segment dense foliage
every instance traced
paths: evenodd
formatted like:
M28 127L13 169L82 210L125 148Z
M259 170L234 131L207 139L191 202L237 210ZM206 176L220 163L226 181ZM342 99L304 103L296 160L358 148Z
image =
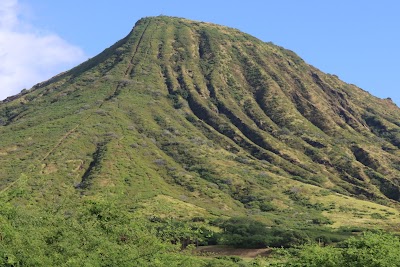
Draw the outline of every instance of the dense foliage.
M295 231L278 227L270 227L260 222L246 218L233 218L220 224L220 226L223 230L223 234L220 234L219 243L243 248L262 248L270 246L271 247L288 247L302 244L308 240L308 236L300 231Z
M116 209L111 204L91 202L87 202L81 207L71 212L59 213L55 211L40 211L32 207L27 210L2 202L0 210L0 232L1 236L0 247L0 266L145 266L150 263L156 262L158 258L163 258L163 253L175 251L173 247L159 241L142 220L132 218Z
M111 204L103 201L88 201L74 211L40 210L33 206L28 209L13 206L7 203L2 199L0 203L0 266L15 267L29 266L36 267L45 266L164 266L167 261L169 266L238 266L229 259L203 259L192 256L190 250L181 252L181 243L174 245L170 241L184 237L194 237L191 233L187 233L183 228L172 228L173 236L165 228L161 238L152 224L146 220L122 211Z
M281 266L316 267L390 267L399 266L400 260L400 256L399 252L400 248L400 239L396 236L389 234L380 232L376 233L370 232L366 232L362 237L353 237L335 246L330 246L322 247L317 244L304 246L298 251L298 255L293 257Z

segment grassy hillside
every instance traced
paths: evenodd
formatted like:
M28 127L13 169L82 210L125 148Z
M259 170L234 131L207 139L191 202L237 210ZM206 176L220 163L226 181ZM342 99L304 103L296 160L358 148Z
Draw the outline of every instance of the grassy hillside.
M227 242L223 230L232 218L247 218L272 230L272 235L280 236L283 229L305 233L299 240L315 239L321 236L341 239L360 229L375 227L398 232L400 187L400 109L389 100L378 99L354 85L350 85L307 64L293 52L227 27L182 19L161 16L141 19L129 35L99 55L70 70L0 103L0 197L5 205L0 214L3 225L0 234L7 236L6 229L16 215L19 219L9 234L19 236L12 241L24 243L27 237L21 234L33 227L40 233L27 240L38 240L38 247L45 247L47 235L58 237L49 243L57 245L57 249L43 252L42 258L56 259L56 250L60 262L86 253L96 259L100 252L93 249L103 242L105 251L117 243L115 254L104 258L118 258L124 249L140 254L144 249L132 240L151 239L157 249L187 261L190 257L176 253L176 246L194 243ZM76 254L65 253L65 241L77 249ZM69 239L70 233L78 228L86 234ZM140 259L154 261L156 252ZM18 260L18 254L13 250L12 255ZM87 251L78 251L82 245ZM47 219L34 222L38 217Z

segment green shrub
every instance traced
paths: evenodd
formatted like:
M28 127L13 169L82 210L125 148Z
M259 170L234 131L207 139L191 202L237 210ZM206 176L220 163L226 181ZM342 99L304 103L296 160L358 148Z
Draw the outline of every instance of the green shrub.
M329 267L387 267L398 266L400 259L400 255L398 252L400 249L400 239L397 237L390 234L379 232L378 233L366 232L362 237L352 237L336 246L330 246L322 247L316 244L307 245L302 247L298 255L292 255L292 258L287 261L284 266Z
M273 247L289 247L302 244L308 241L309 237L302 231L295 230L277 227L270 227L258 221L248 218L232 218L218 225L223 229L223 233L220 234L218 242L225 245L229 245L242 248L261 248L270 246Z

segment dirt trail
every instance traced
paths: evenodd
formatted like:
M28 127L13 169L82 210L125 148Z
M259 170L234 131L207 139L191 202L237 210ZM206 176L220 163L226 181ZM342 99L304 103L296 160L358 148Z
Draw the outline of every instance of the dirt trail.
M91 117L91 113L87 118L83 119L82 122L78 123L75 127L65 134L59 141L42 159L42 161L46 160L57 148L61 146L66 138L67 138L79 128L85 122ZM148 23L145 28L137 44L134 52L127 69L125 72L124 77L128 75L131 70L133 66L134 59L137 53L142 40L150 23ZM112 94L105 99L99 106L100 109L104 103L108 100L112 98L112 96L120 89L121 85L120 82L116 87Z
M254 258L258 256L265 257L266 257L272 252L271 248L253 249L236 248L224 246L216 245L214 246L201 246L196 248L196 254L200 255L201 256L239 256L245 258Z

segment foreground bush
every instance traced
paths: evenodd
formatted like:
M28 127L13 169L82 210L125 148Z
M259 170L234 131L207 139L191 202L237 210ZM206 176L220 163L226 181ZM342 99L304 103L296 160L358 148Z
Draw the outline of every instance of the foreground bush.
M299 252L299 254L291 257L283 266L332 267L391 267L400 266L400 239L396 236L386 233L378 232L380 233L366 232L360 237L353 237L335 247L332 246L322 247L316 244L303 246Z

